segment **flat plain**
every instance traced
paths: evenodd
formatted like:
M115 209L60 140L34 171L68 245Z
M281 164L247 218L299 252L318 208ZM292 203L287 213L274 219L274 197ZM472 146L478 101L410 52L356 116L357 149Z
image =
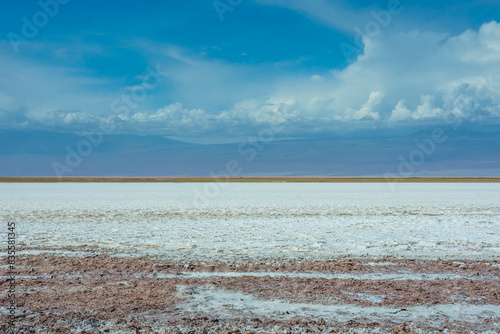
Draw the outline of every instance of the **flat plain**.
M16 271L18 314L16 325L19 333L239 333L496 333L500 322L500 237L500 189L495 183L461 182L434 183L416 182L389 183L381 182L283 182L202 183L198 182L80 182L4 183L0 186L1 218L7 231L7 222L16 222L17 239ZM7 301L7 266L2 266L2 300ZM0 325L5 329L7 309L3 307Z

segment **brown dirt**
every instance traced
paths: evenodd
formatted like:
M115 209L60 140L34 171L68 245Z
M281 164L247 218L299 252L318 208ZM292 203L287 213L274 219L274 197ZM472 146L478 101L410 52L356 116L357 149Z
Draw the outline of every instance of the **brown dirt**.
M17 267L26 267L29 274L34 273L43 274L80 273L112 275L129 275L140 272L145 273L211 272L309 272L332 273L389 273L408 272L432 274L436 273L459 274L473 276L497 276L500 271L500 261L477 260L421 260L388 258L380 259L342 259L313 261L296 259L263 258L256 260L243 260L236 263L217 261L180 263L152 257L139 257L135 258L115 257L104 254L96 254L83 257L52 256L54 249L44 248L30 248L30 250L39 250L48 252L39 255L19 256L16 261ZM72 251L82 251L77 247L66 247L59 250Z
M17 288L18 315L16 333L153 333L342 333L370 333L379 330L383 333L436 333L448 329L450 333L480 332L495 329L500 317L473 324L466 321L454 322L441 321L437 327L425 321L401 323L393 319L378 319L354 318L346 322L340 322L333 319L309 319L293 317L286 319L274 319L267 317L222 317L180 307L188 296L180 294L179 287L201 288L208 287L238 292L263 300L309 303L327 305L344 304L362 306L384 306L404 309L411 306L462 303L477 305L500 305L500 269L489 261L420 261L390 259L380 260L361 259L314 262L299 262L264 259L255 263L237 264L215 263L176 263L150 258L117 258L104 255L81 257L65 257L43 254L34 256L18 256ZM157 278L156 273L207 272L231 271L240 272L302 272L371 273L375 272L442 273L479 274L488 278L472 280L468 279L448 280L406 280L402 281L274 277L261 277ZM8 284L4 279L0 284L2 305L6 305ZM383 302L374 302L362 298L359 294L384 295ZM0 333L7 328L7 319L3 314L0 319ZM393 265L382 265L389 261ZM383 264L375 266L368 263ZM2 275L8 274L4 269Z
M150 258L117 258L104 255L81 257L41 255L19 256L16 289L19 315L16 321L16 333L23 333L155 333L250 333L254 332L275 333L341 333L346 331L368 333L376 329L386 333L416 333L439 332L447 328L457 333L473 330L494 329L496 319L473 325L466 322L445 323L437 327L423 322L401 324L390 319L353 319L345 323L322 319L291 318L287 319L271 319L266 317L222 318L179 308L185 296L179 296L179 287L210 287L243 293L262 300L276 300L327 305L340 304L363 306L384 306L401 308L422 305L465 303L476 305L500 305L500 279L408 280L403 281L275 277L263 276L188 278L157 278L156 273L207 272L268 272L392 273L398 272L417 273L455 273L499 277L499 268L486 261L421 261L389 259L379 260L357 259L314 262L300 262L263 259L254 263L235 264L219 263L176 263ZM375 295L384 296L380 302L369 301L359 295ZM3 314L0 319L0 330L7 329L7 318ZM2 292L8 291L8 284L5 280L0 283ZM8 304L6 293L1 293L2 305ZM8 274L4 268L2 275Z

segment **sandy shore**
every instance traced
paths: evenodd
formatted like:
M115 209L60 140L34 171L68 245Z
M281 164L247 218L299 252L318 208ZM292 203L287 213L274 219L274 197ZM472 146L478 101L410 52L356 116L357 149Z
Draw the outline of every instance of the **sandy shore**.
M135 258L117 257L96 253L87 255L59 256L44 248L38 255L18 255L16 273L18 313L16 333L292 333L495 333L500 323L500 261L407 260L391 258L383 259L344 259L313 261L262 259L246 262L172 262L165 259L148 257ZM2 300L6 301L7 281L7 268L2 268ZM2 314L0 329L6 330L7 318Z

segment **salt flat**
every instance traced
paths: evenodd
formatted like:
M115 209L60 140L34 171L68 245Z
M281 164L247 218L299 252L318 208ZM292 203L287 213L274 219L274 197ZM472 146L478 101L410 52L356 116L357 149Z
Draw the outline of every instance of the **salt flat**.
M309 259L344 257L371 257L496 259L500 254L500 187L496 184L457 183L443 184L417 184L351 183L333 184L303 183L237 183L221 184L195 183L136 183L130 184L88 183L40 184L20 183L0 185L1 219L17 222L18 240L25 251L38 248L95 247L123 256L157 255L179 260L196 259L217 259L234 261L241 258L299 257Z
M500 187L493 183L225 183L2 183L0 187L1 221L16 223L16 284L22 316L16 326L18 332L34 329L46 333L67 332L69 323L74 333L100 333L104 330L114 333L165 333L241 331L251 333L330 333L441 333L446 330L471 333L494 333L499 325ZM0 266L2 282L12 275L7 266ZM6 320L7 308L1 307L0 330ZM3 289L0 298L6 298L7 289Z

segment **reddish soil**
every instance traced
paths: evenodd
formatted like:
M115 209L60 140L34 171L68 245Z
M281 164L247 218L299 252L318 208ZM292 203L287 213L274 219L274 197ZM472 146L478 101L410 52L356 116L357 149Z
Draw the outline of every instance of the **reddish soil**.
M280 319L261 316L219 316L186 309L182 306L188 296L180 293L180 287L202 288L207 287L243 293L261 300L324 305L382 306L400 309L403 313L407 308L420 305L429 306L444 304L500 305L500 270L497 261L435 261L386 259L382 260L358 259L306 262L285 261L262 259L253 263L173 263L165 260L146 258L117 258L104 255L84 257L67 257L43 254L17 257L16 299L18 315L13 333L258 333L369 333L377 331L384 333L439 333L443 332L456 333L496 331L500 315L494 314L480 322L470 323L466 320L454 321L441 320L437 326L424 320L402 323L394 319L354 318L344 323L333 319L292 317ZM476 279L400 280L336 279L292 277L244 277L172 278L156 278L157 273L181 273L185 272L279 272L366 273L425 273L458 274ZM4 278L1 283L2 305L7 305L9 284ZM0 315L0 334L8 328L7 316ZM383 296L377 301L366 299L364 295ZM7 271L2 268L1 274L6 277Z

